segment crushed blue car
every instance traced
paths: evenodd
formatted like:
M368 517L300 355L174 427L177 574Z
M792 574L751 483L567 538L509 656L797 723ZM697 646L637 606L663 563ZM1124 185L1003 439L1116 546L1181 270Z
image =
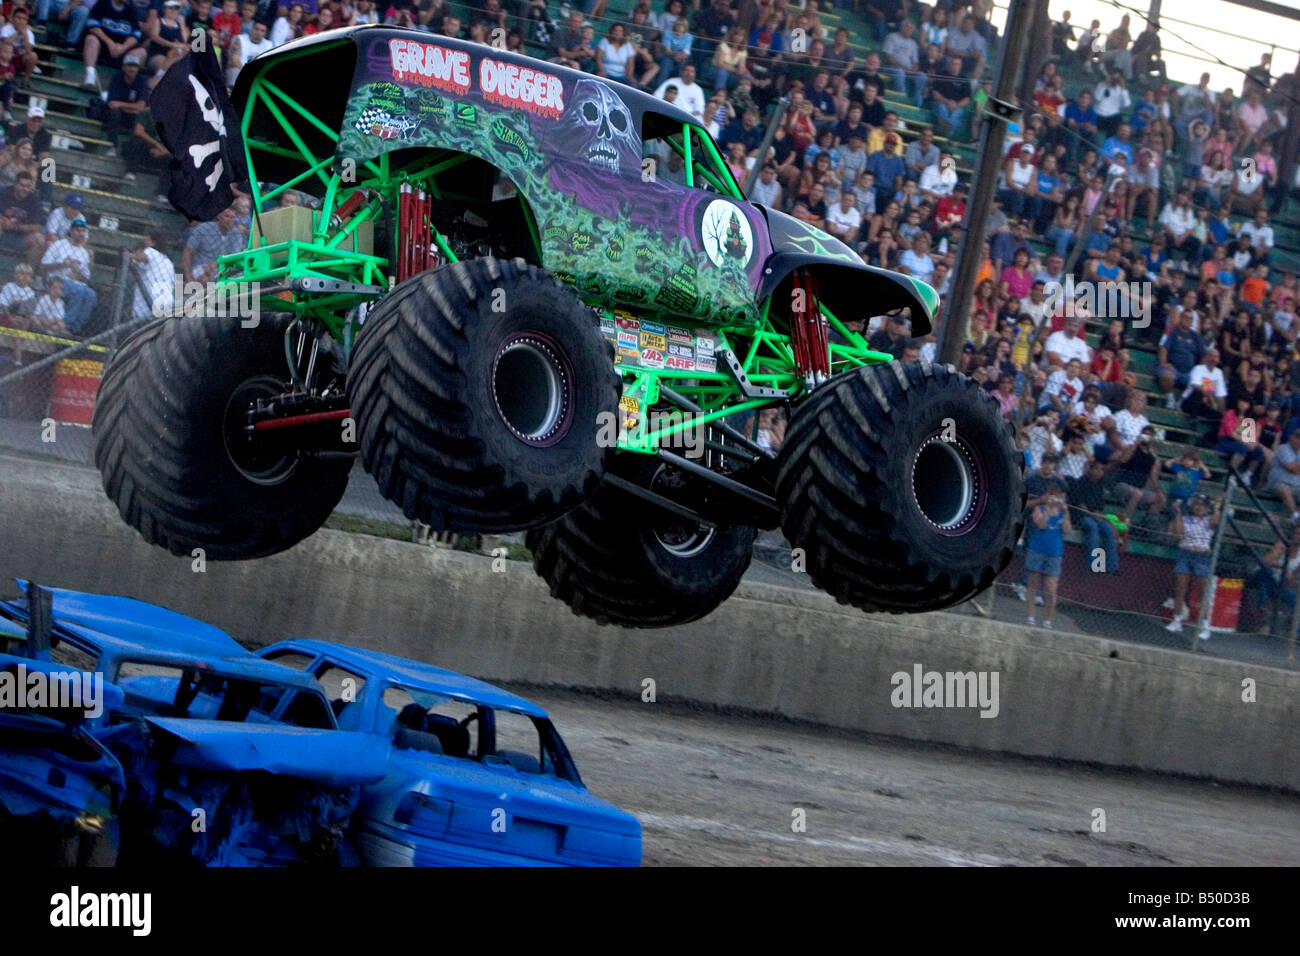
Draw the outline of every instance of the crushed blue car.
M360 784L383 779L386 742L353 732L340 732L319 684L307 675L251 654L220 629L133 599L47 589L52 601L47 636L33 640L14 636L32 617L32 596L0 604L9 653L0 656L0 666L41 685L40 674L78 675L105 688L96 713L42 705L0 709L0 824L19 835L69 826L102 836L91 849L62 850L54 862L231 865L355 864L356 860L344 836L360 797Z
M216 627L134 599L32 587L19 581L29 596L0 604L0 692L7 671L103 683L97 708L7 707L0 693L0 840L9 832L29 839L31 856L67 865L124 863L199 865L639 865L642 829L635 817L589 793L548 714L525 699L464 675L393 656L316 640L288 640L252 653ZM35 596L49 595L45 612Z
M318 640L281 641L258 651L263 658L301 669L322 683L340 727L390 739L387 775L380 781L364 785L351 833L364 863L383 866L492 865L640 865L642 846L641 826L635 817L588 792L565 745L545 711L529 701L487 683L448 670L391 655Z
M67 707L32 694L33 676L46 686L79 686L87 679L93 687L93 675L18 653L0 653L0 843L17 858L42 866L109 865L116 861L119 837L115 809L126 785L121 763L86 727L86 708ZM0 617L0 651L28 649L33 641L27 629ZM106 707L120 706L124 698L119 689L101 682L95 705Z

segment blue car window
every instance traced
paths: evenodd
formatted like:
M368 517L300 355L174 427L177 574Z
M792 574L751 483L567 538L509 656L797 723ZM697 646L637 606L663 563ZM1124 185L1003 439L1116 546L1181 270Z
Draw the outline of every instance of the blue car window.
M273 661L296 670L303 670L316 658L312 656L295 651L281 651L266 655L266 659Z
M493 711L495 719L495 754L504 758L517 771L529 773L554 772L554 761L546 753L533 719L525 715L497 709Z
M82 670L93 672L98 668L98 659L96 655L81 648L66 639L61 639L50 649L51 659L56 663L62 664Z
M332 703L338 702L349 703L360 700L367 679L356 673L329 663L315 675L324 690L326 698Z

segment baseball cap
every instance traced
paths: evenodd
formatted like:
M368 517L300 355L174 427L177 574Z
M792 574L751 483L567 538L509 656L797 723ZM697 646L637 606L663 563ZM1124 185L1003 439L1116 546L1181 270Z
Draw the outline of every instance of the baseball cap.
M43 108L39 106L30 107L27 114L29 118L42 118L45 116L45 112Z
M131 53L126 56L123 61L123 65L140 65L141 61L139 55L134 53Z
M64 201L65 205L80 209L84 204L84 199L79 193L69 193Z
M71 228L84 227L88 228L88 224L85 219L79 217L71 223Z

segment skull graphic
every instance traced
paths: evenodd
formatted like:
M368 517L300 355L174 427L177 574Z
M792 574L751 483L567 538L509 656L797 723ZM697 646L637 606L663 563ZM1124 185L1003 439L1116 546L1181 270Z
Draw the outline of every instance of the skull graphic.
M190 75L189 80L193 89L196 103L202 114L204 121L211 127L217 138L207 144L192 145L187 149L196 170L200 169L210 156L219 152L220 146L220 138L226 135L224 117L220 109L197 77ZM223 172L223 163L219 157L212 171L204 180L209 189L214 189Z
M617 173L624 168L639 168L639 138L633 128L632 116L624 103L609 87L596 81L584 79L576 84L570 106L565 115L563 125L573 143L570 154L610 172Z

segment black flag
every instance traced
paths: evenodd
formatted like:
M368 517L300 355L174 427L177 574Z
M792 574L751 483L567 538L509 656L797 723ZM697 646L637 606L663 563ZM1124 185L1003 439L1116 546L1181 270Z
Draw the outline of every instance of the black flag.
M212 47L205 44L202 52L188 54L169 68L152 93L149 105L161 141L172 154L169 199L175 208L190 219L209 221L230 205L234 197L231 185L249 179L238 118L227 94L221 70Z

